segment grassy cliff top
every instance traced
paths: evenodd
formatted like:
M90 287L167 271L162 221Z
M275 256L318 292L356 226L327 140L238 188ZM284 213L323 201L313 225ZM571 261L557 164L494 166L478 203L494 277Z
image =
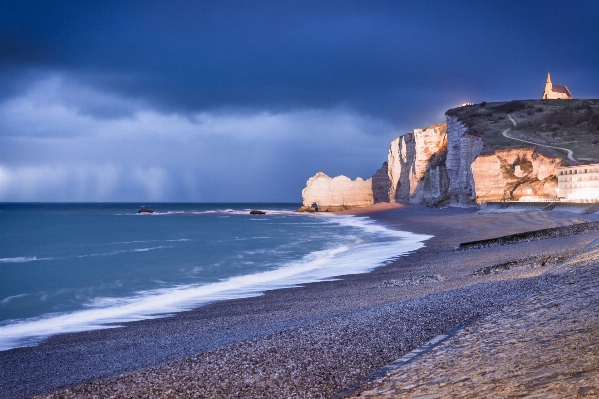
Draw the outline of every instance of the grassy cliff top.
M467 134L481 137L484 143L483 155L491 154L498 149L529 147L535 147L538 152L546 156L563 158L568 165L577 163L567 160L567 151L540 146L540 144L568 149L573 152L573 157L580 163L599 163L599 100L516 100L508 102L483 103L450 109L446 114L457 118L469 128ZM506 133L513 137L539 144L530 144L504 137L502 133L508 128L512 129ZM516 121L515 128L508 115Z

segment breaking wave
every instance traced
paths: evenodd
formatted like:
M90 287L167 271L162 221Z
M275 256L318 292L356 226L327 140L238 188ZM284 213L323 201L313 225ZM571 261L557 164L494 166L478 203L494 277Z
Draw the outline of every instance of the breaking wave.
M49 336L61 333L75 332L118 327L125 322L161 317L176 312L188 310L206 303L222 300L257 296L268 290L293 287L312 282L330 280L342 275L368 272L396 257L405 255L422 247L429 236L393 230L374 223L367 218L351 216L323 216L331 223L358 228L370 236L375 235L378 240L355 238L351 243L313 252L299 259L282 264L273 270L227 278L221 281L200 285L185 285L138 292L134 295L123 298L96 298L87 304L87 309L61 314L57 314L11 322L0 326L0 351L22 346L34 345Z

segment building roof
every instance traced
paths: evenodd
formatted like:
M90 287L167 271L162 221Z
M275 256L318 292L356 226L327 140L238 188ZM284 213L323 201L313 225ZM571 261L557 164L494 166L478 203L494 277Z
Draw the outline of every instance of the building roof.
M552 85L552 91L558 93L562 93L567 94L570 98L571 96L571 94L566 86Z

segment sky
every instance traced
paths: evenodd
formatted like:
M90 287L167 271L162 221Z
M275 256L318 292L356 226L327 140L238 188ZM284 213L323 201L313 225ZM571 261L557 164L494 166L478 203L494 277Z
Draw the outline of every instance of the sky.
M56 1L0 0L0 201L69 201L278 202L301 202L301 192L308 178L320 170L328 175L369 178L386 160L390 140L415 128L444 121L444 111L466 102L541 98L548 70L555 84L567 85L575 98L599 98L599 1L504 0L500 1L322 1L184 1Z

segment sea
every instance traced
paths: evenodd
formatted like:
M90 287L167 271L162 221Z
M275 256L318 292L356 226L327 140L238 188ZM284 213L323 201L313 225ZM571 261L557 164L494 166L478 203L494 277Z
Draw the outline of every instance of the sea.
M390 229L366 217L294 212L301 204L88 203L0 203L0 351L34 345L55 334L121 327L126 322L167 316L212 302L260 295L268 290L300 286L307 283L335 279L346 274L365 273L422 247L429 236ZM137 213L141 207L152 209L154 213ZM265 215L249 214L254 209L263 210Z

